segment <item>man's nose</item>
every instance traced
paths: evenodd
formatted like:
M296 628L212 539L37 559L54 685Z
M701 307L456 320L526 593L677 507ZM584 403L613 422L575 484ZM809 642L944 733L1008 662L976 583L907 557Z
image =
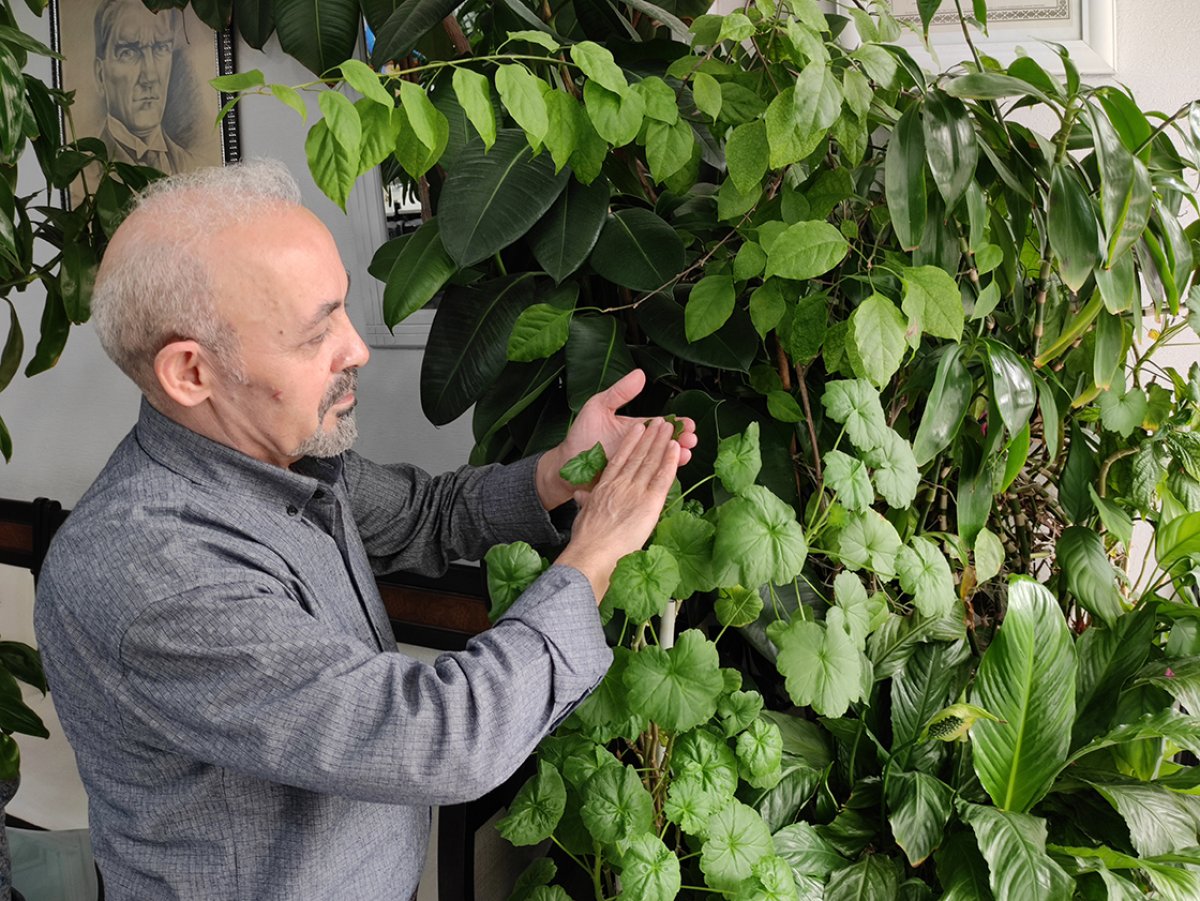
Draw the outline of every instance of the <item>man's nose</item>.
M369 359L370 353L369 349L348 317L346 321L343 351L340 357L341 369L357 368L365 365Z
M141 51L139 66L138 79L139 84L150 84L159 80L159 75L158 70L154 63L153 52L151 48L147 47Z

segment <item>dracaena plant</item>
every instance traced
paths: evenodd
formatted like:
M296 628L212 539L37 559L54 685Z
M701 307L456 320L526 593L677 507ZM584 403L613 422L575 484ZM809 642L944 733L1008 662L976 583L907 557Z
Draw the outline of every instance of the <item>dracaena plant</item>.
M1181 374L1163 363L1161 349L1187 325L1195 238L1179 214L1195 206L1196 116L1145 113L1124 88L1084 84L1065 50L1053 72L1023 54L1007 65L980 53L940 75L926 73L898 42L903 30L884 3L858 3L833 15L811 0L759 0L724 16L705 13L706 2L467 2L443 23L454 4L413 1L398 6L374 54L381 73L350 60L316 83L322 112L305 145L316 182L341 203L360 174L379 164L421 189L430 217L417 231L381 246L370 270L385 282L385 317L393 323L440 296L421 375L424 412L439 425L473 410L475 462L510 459L554 444L585 399L638 365L652 376L640 410L691 416L703 441L647 548L621 562L603 604L616 660L600 688L541 748L537 771L500 827L514 843L553 843L515 888L514 898L945 898L1200 897L1195 754L1200 744L1200 624L1193 567L1200 554L1200 366ZM535 549L512 545L488 554L497 613L545 565ZM295 102L294 86L269 85L254 71L220 85ZM1128 566L1139 522L1154 553ZM585 480L604 462L594 453L567 472ZM963 30L986 26L986 3L976 0ZM944 4L920 2L922 25Z

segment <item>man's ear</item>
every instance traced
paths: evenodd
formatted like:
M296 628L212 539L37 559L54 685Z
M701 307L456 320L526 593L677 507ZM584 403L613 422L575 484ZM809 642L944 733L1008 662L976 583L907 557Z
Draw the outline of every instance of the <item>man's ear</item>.
M207 399L212 393L216 373L207 353L199 343L191 339L180 339L167 344L157 353L154 363L155 376L163 393L175 403L185 407L195 407Z
M102 97L104 93L104 81L103 64L101 59L98 58L94 60L94 77L95 83Z

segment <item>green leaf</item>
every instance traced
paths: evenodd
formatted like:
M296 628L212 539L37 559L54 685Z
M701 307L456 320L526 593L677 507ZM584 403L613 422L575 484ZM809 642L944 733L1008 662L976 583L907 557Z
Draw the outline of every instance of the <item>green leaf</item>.
M583 731L595 741L608 742L617 737L624 737L631 740L647 728L648 722L644 714L630 706L624 679L625 670L635 653L626 648L618 646L613 649L614 660L597 689L574 711L573 719L583 726ZM570 769L566 772L569 780L574 778L574 771ZM601 751L610 760L615 760L605 751ZM573 756L570 760L579 759Z
M570 47L570 56L588 78L615 94L624 94L629 87L622 70L615 62L611 52L593 41L582 41Z
M1137 297L1138 286L1133 253L1127 251L1111 262L1108 268L1101 266L1097 267L1094 274L1105 307L1110 313L1118 314L1130 311Z
M1087 191L1068 163L1054 166L1051 173L1051 185L1047 210L1047 230L1051 247L1059 263L1059 273L1064 283L1075 292L1081 288L1100 261L1101 256L1098 223Z
M299 92L289 86L280 84L273 84L268 87L274 97L297 112L303 122L307 122L307 107Z
M692 89L693 99L699 111L706 114L715 122L719 115L723 101L719 83L712 76L700 71L692 79Z
M1111 628L1124 612L1124 606L1117 588L1117 572L1109 560L1100 536L1094 530L1080 526L1070 526L1063 531L1056 546L1056 558L1066 577L1068 589L1081 605Z
M608 462L602 443L597 442L593 447L574 456L560 469L559 474L564 480L574 485L589 484L602 472Z
M938 90L931 90L925 94L922 120L927 160L936 185L945 202L947 209L952 209L974 176L979 150L972 122L963 103L958 99Z
M521 133L504 129L490 151L485 152L482 144L469 144L461 153L443 188L438 208L443 246L460 268L470 266L493 255L525 234L540 221L566 187L568 173L554 174L552 161L545 155L535 158Z
M783 297L780 281L776 279L768 280L751 294L749 305L750 317L759 336L764 337L779 324L787 309L787 304Z
M458 269L443 247L439 231L439 219L435 217L423 224L412 234L399 237L380 248L375 257L391 251L393 261L387 272L383 300L384 322L391 328L425 305L438 293Z
M722 505L714 542L713 561L717 572L733 574L724 584L739 584L749 587L757 587L768 582L778 585L791 581L802 569L807 553L807 546L802 528L796 520L794 510L763 486L752 485L745 488L741 495Z
M869 451L878 446L881 440L880 436L888 429L879 398L879 392L864 379L826 382L821 404L830 418L844 425L852 443L861 451Z
M531 29L507 32L506 43L512 41L520 41L537 44L552 53L557 52L562 45L550 35L541 31Z
M1004 547L999 538L985 527L977 535L974 548L975 572L977 583L981 584L1001 573L1005 557Z
M778 726L761 719L755 719L744 732L738 735L736 742L736 754L741 769L750 784L758 788L769 788L774 786L782 776L781 764L782 760L782 737Z
M661 78L654 76L648 76L631 87L643 95L647 118L668 125L675 125L680 119L677 97L673 88Z
M585 130L594 133L589 121L585 127L586 114L578 102L568 93L557 91L549 91L542 96L546 106L548 125L544 138L544 146L549 150L557 172L570 164L573 158L578 158L581 143L580 132ZM595 135L595 140L606 149L606 145Z
M729 176L742 194L748 193L759 185L769 165L769 153L765 121L756 120L736 127L726 142L725 153Z
M485 554L484 561L486 567L488 592L492 602L489 617L494 623L541 574L548 566L547 561L525 542L519 541L508 544L495 545Z
M978 72L951 79L944 84L945 91L952 96L964 99L989 100L1003 99L1009 97L1034 97L1048 104L1052 102L1047 94L1029 81L1022 78L995 72Z
M549 304L539 303L526 308L518 317L508 341L507 356L509 360L526 362L548 357L563 347L568 340L570 323L574 310L558 308Z
M509 806L509 813L497 823L497 829L503 837L511 843L520 846L537 844L550 837L562 816L566 802L566 791L561 775L552 765L543 761L539 763L537 774L524 785Z
M341 3L321 3L316 0L276 0L274 5L275 31L284 52L298 61L316 75L321 76L353 56L358 34L360 13L357 4Z
M249 90L253 88L265 86L266 82L261 69L252 69L247 71L230 74L210 79L209 84L215 89L222 92L233 93Z
M549 126L546 101L543 96L546 84L527 70L523 65L515 64L499 65L496 72L496 87L502 102L516 123L523 129L531 146L538 147L545 139Z
M607 218L610 188L606 179L598 179L586 186L572 180L547 213L529 232L530 245L538 264L559 283L578 269L587 258L595 245Z
M1141 856L1149 857L1182 851L1197 845L1197 829L1193 805L1186 796L1178 795L1165 787L1149 784L1105 784L1091 782L1092 786L1118 811L1128 827L1132 844Z
M841 85L828 62L824 60L814 60L804 67L797 78L794 97L795 109L795 127L804 140L810 140L812 135L822 136L837 119L842 105Z
M915 606L923 615L933 617L948 615L956 611L958 604L952 575L947 560L934 542L919 536L912 539L909 547L900 548L897 558L897 570L902 588L914 597Z
M364 97L389 109L393 108L394 100L391 94L380 84L380 75L360 60L351 59L341 63L340 67L343 80Z
M991 890L998 899L1036 898L1042 901L1068 901L1074 894L1074 881L1046 853L1046 824L1044 820L1025 814L973 804L961 803L958 812L971 826L975 833L980 851L989 865Z
M900 898L896 863L882 854L872 854L857 863L833 873L822 897L826 901L869 901Z
M868 510L861 513L851 515L838 538L838 556L848 568L855 571L866 568L887 580L895 576L897 557L902 547L899 536L893 526L875 510Z
M425 35L452 13L458 4L457 0L401 0L393 8L385 7L385 18L381 24L377 4L364 4L376 36L371 62L374 69L381 70L390 62L405 59ZM352 53L346 52L339 59L348 58Z
M748 625L756 621L763 608L763 601L758 592L739 585L721 589L714 607L718 621L724 626L738 628Z
M490 94L490 84L486 76L462 66L454 67L452 86L459 104L484 143L485 149L490 149L497 140L497 127L495 111Z
M847 346L854 348L855 354L851 357L856 373L882 388L889 382L900 366L906 349L905 338L906 321L893 302L882 295L873 294L861 303L851 315L849 330L850 341Z
M778 830L772 837L776 853L790 865L795 873L824 879L830 874L849 865L843 856L807 822L800 821Z
M864 452L864 459L873 470L872 478L876 491L892 507L898 509L906 508L915 500L919 484L919 472L911 446L895 431L889 428L875 436L879 442L877 447Z
M734 279L740 281L747 281L762 274L766 263L766 255L759 244L752 242L746 242L739 248L734 261Z
M838 502L847 509L853 511L862 511L868 509L874 500L875 492L863 461L839 451L828 451L824 459L824 484L826 489L836 493Z
M1102 393L1098 401L1102 422L1107 430L1118 433L1124 438L1129 438L1141 426L1148 407L1145 393L1140 388L1134 387L1126 390L1124 384L1117 384Z
M909 864L914 867L920 866L941 844L945 828L953 809L954 790L938 779L920 772L893 772L886 778L886 795L889 812L888 819L897 843L904 851Z
M946 348L939 361L933 387L929 394L913 445L914 456L918 466L924 466L948 446L960 428L973 392L973 382L963 360L965 349L960 344Z
M772 836L761 818L753 809L734 801L712 815L707 826L708 838L702 848L700 866L707 884L718 890L734 890L741 881L750 877L754 867L760 860L773 854Z
M811 706L822 716L840 716L845 713L851 702L860 699L862 690L862 656L844 630L827 628L820 623L794 619L774 640L780 649L776 664L785 681L789 696L797 706Z
M584 102L588 117L600 137L615 147L620 147L634 140L643 126L645 101L640 93L627 90L623 95L607 90L594 81L587 81L584 86Z
M629 664L625 679L631 705L669 732L683 732L708 720L715 714L718 697L724 687L715 646L696 630L687 630L680 635L675 645L668 651L656 646L650 646L639 652Z
M609 387L634 368L633 360L623 338L622 329L616 318L608 316L578 317L572 319L566 352L568 403L572 411L578 411L589 398Z
M779 336L784 342L785 351L797 365L806 365L817 357L821 350L827 330L829 298L821 293L815 293L801 298L793 308L790 326L785 329L785 333ZM778 280L772 280L769 284L776 284Z
M679 119L671 124L650 120L647 125L646 155L652 176L656 182L663 183L684 169L692 159L695 148L695 136L690 124L685 120Z
M735 297L733 278L728 275L712 275L705 277L695 284L689 294L685 312L685 334L689 342L697 341L715 332L723 326L733 312Z
M942 269L931 266L912 267L902 270L901 278L904 288L901 306L910 321L909 327L917 333L924 333L956 341L961 340L965 319L960 291L954 279Z
M607 845L629 842L650 830L653 824L654 803L634 768L630 766L600 768L588 781L585 787L581 813L584 824L595 839Z
M689 512L677 512L662 518L655 532L653 542L667 550L675 560L680 572L680 582L671 592L672 596L681 599L686 599L697 591L709 591L716 587L712 564L712 544L716 529L715 525Z
M928 725L944 707L954 691L959 666L968 655L966 643L960 640L952 643L937 641L920 644L893 678L891 689L892 748L897 765L907 767L921 764L920 749L914 746L927 731Z
M754 483L762 466L759 442L759 423L753 422L742 432L721 440L714 465L714 472L728 491L732 494L739 494Z
M989 870L986 862L981 855L972 834L967 831L956 831L951 833L935 855L937 877L945 891L942 901L993 901L993 896L989 887Z
M1155 534L1155 558L1160 568L1169 572L1179 561L1200 556L1200 512L1193 512L1173 519L1158 528Z
M975 771L995 804L1004 811L1026 812L1046 794L1067 756L1075 707L1076 656L1064 618L1053 596L1046 588L1028 579L1020 578L1010 581L1007 613L1003 623L980 664L972 702L998 716L1004 723L979 722L972 732Z
M548 885L557 876L557 867L553 860L547 857L542 857L534 860L518 877L514 885L508 901L530 901L533 892L536 888Z
M673 227L649 210L636 207L619 211L608 218L591 256L591 264L601 276L618 285L640 291L654 291L672 284L684 267L684 245L679 235Z
M625 611L631 622L641 624L662 613L671 598L671 593L680 581L679 569L672 555L662 546L652 545L649 549L628 554L619 561L612 575L609 589L605 596L605 602Z
M1014 436L1024 428L1036 406L1037 396L1031 369L1027 361L1017 355L1013 350L997 341L987 339L984 344L987 348L993 398L1000 411L1002 419L1010 434Z
M385 107L366 99L360 99L355 105L360 119L363 138L361 142L357 169L360 176L394 155L397 150L401 133L406 121L406 117L402 110L392 107ZM303 110L303 101L297 96L297 101Z
M670 901L676 897L681 885L680 859L655 835L647 834L635 837L621 859L621 894L617 897L631 901Z
M782 422L795 423L804 421L805 417L798 403L790 392L780 390L770 391L767 397L768 412L773 418Z
M838 229L826 222L804 221L789 226L767 250L766 278L776 276L797 280L814 278L828 272L844 258L849 248L848 242Z
M917 104L912 104L902 115L890 137L885 157L885 193L893 227L903 250L913 250L920 244L925 227L927 212L924 134Z

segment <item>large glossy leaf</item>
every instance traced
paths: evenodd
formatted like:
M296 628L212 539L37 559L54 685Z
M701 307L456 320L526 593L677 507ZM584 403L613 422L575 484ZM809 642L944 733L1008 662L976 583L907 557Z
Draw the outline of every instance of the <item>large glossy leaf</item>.
M888 775L886 782L886 795L889 812L889 823L897 843L904 851L909 863L914 867L918 866L941 845L945 828L953 809L954 790L935 777L919 772L893 772Z
M384 23L376 27L376 40L372 55L372 64L377 69L381 69L390 61L404 59L421 38L455 9L463 0L406 0L397 6Z
M1101 253L1099 232L1095 211L1085 188L1069 164L1059 164L1052 169L1051 186L1047 211L1047 228L1051 247L1059 262L1059 271L1064 283L1073 290L1078 291L1100 261Z
M1081 605L1111 628L1124 611L1121 596L1117 589L1117 572L1109 560L1100 535L1091 529L1081 526L1070 526L1062 532L1056 547L1056 558L1066 576L1068 588Z
M234 19L238 31L248 44L256 49L262 49L274 31L275 25L274 11L275 3L271 0L233 0Z
M1033 374L1027 362L1005 345L991 339L984 341L988 351L989 369L991 378L992 394L1009 434L1014 436L1025 427L1036 405L1037 395L1033 379Z
M849 867L835 871L831 876L822 897L826 901L882 901L899 898L899 877L896 863L886 855L874 854Z
M931 460L949 444L959 429L973 390L973 383L963 360L965 348L960 345L952 345L946 349L938 365L934 383L912 446L918 467L923 466Z
M641 208L631 208L619 211L608 218L591 255L591 265L600 275L618 285L640 291L653 291L670 285L684 268L684 248L682 240L674 228L654 213Z
M898 764L907 769L917 750L914 746L926 723L950 701L952 688L957 677L957 667L968 653L964 641L950 642L932 642L919 645L892 680L891 694L892 749Z
M676 357L708 367L745 372L749 370L760 344L748 314L740 308L735 308L729 320L716 333L694 342L688 341L685 331L685 310L667 293L659 293L649 297L638 306L636 313L639 324L653 341Z
M925 95L922 121L924 130L926 155L935 182L948 208L952 209L974 176L979 151L973 126L963 102L938 90L932 90Z
M274 5L275 27L282 49L315 74L322 75L352 57L358 36L359 6L357 0L276 0Z
M443 248L439 232L439 220L435 217L422 225L414 233L394 239L401 247L393 256L393 262L387 274L383 302L384 322L391 328L427 304L456 271L454 263Z
M935 855L938 878L945 892L941 901L994 901L988 881L989 874L987 862L983 858L971 833L960 831L952 834Z
M988 864L992 893L999 899L1027 898L1042 901L1069 901L1074 891L1074 881L1046 852L1046 824L1044 820L1026 814L992 808L980 805L963 803L958 806L960 814L971 826L975 833L979 849Z
M1155 536L1155 556L1159 566L1165 570L1169 570L1182 560L1200 556L1200 511L1174 518L1157 529Z
M1103 732L1112 721L1115 710L1113 701L1124 685L1141 667L1147 658L1155 624L1155 610L1152 604L1143 604L1131 613L1120 618L1112 629L1094 626L1086 631L1076 642L1078 661L1076 697L1076 720L1073 728L1071 748L1076 748Z
M1177 794L1169 789L1158 785L1130 782L1101 783L1092 781L1093 787L1118 811L1128 826L1131 842L1141 856L1153 856L1181 851L1197 845L1196 803L1194 798Z
M568 400L572 410L578 411L590 397L610 386L635 367L618 320L611 316L578 316L571 322L566 351Z
M1029 579L1017 578L1010 583L1005 619L980 664L972 702L999 717L1003 722L980 721L973 729L974 766L983 786L999 809L1024 813L1045 795L1067 756L1075 707L1076 655L1065 621L1051 592ZM1017 897L999 892L1001 897Z
M572 180L547 213L530 231L530 245L536 259L545 271L560 283L586 260L598 238L607 216L610 189L607 179L598 178L589 185L584 185Z
M496 253L527 233L551 207L565 188L568 177L567 170L555 174L553 162L546 153L535 158L522 132L502 129L490 151L485 151L482 142L472 142L461 153L443 188L438 208L443 246L460 267L470 266Z
M910 250L919 246L925 227L927 209L925 167L925 145L919 105L913 104L902 115L890 138L885 157L885 192L893 226L902 247Z
M505 365L507 339L521 311L541 294L537 281L530 273L467 287L455 287L446 291L435 315L422 364L421 383L422 408L427 418L436 425L448 423L466 411L500 374Z

